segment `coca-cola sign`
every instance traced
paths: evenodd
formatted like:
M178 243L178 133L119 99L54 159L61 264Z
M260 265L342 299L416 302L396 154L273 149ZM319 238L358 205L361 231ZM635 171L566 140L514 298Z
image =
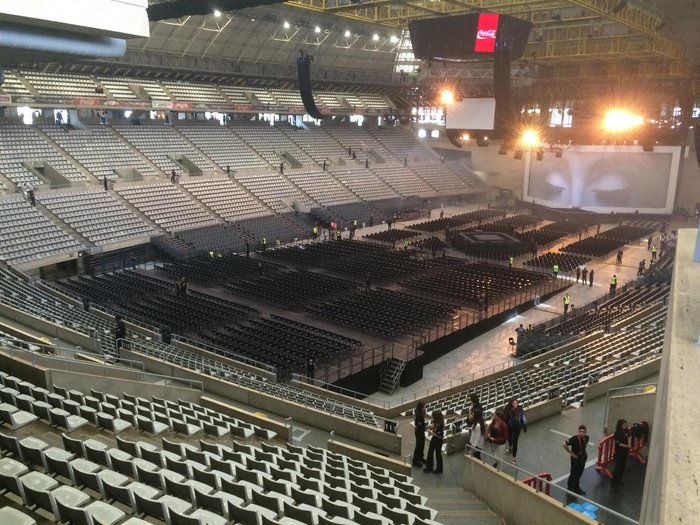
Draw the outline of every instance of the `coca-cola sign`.
M493 53L495 49L499 15L492 13L480 13L478 21L474 49L475 52Z

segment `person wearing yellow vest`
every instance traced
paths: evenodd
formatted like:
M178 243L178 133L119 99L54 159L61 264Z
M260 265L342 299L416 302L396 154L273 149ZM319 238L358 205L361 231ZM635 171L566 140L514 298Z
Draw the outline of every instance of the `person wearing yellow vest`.
M318 227L316 226L314 226L312 231L314 239L318 239Z
M617 282L617 278L615 274L613 274L613 275L610 279L610 293L614 295L616 291Z
M556 279L558 275L559 270L559 266L558 264L554 264L553 267L553 277Z
M511 268L513 267L514 259L512 256L510 256L508 261L509 265L509 268Z
M652 260L653 261L655 261L657 254L657 249L656 245L653 245L651 250Z
M570 298L568 294L569 293L566 293L563 298L564 312L565 316L568 312L568 311L570 304Z
M214 258L215 253L213 249L212 248L209 252L209 254L210 258Z
M261 241L263 251L266 251L267 241L267 240L264 236Z

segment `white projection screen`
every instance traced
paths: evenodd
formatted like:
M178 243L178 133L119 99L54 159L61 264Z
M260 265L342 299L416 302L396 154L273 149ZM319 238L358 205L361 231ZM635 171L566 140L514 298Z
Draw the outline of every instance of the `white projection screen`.
M468 98L453 104L448 107L446 111L446 129L473 130L493 130L494 128L496 103L494 98Z
M680 162L681 148L676 146L655 146L653 152L644 152L641 146L575 146L563 151L560 159L552 152L546 151L542 161L537 161L534 154L527 155L525 164L524 185L524 197L526 201L557 208L576 208L605 213L614 212L672 213Z

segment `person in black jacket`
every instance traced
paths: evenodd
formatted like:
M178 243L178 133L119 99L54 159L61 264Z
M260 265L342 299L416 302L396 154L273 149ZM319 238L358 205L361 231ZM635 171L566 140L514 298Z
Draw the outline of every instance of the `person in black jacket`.
M616 425L616 429L614 434L615 448L614 460L615 465L611 482L611 489L617 490L624 485L622 481L622 477L624 472L627 459L631 446L631 444L627 421L623 419L619 419Z
M115 341L115 345L116 361L119 361L120 357L120 350L123 345L125 339L127 334L126 326L120 314L115 316L116 325L114 333Z
M585 493L581 488L579 483L582 475L585 469L585 465L587 458L586 447L589 441L589 437L587 434L587 428L583 425L579 425L577 434L571 437L563 443L563 447L570 456L570 464L571 462L570 474L567 483L567 489L579 495L585 495Z
M444 417L440 410L435 410L432 415L433 419L432 423L428 429L428 433L431 435L426 466L424 472L429 473L442 474L443 470L443 460L441 451L444 435ZM433 471L433 460L435 459L436 468Z
M419 467L426 463L424 456L425 434L426 429L425 412L425 405L423 401L418 401L414 411L415 441L416 439L412 462L414 466Z

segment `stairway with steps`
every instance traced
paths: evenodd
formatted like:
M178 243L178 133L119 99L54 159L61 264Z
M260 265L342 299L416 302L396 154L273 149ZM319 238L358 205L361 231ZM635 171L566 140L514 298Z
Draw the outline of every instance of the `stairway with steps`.
M504 525L503 519L493 512L472 493L457 487L432 487L421 489L421 495L428 497L428 506L438 511L435 521L443 525Z
M387 361L382 373L379 390L384 393L389 394L393 394L398 389L402 373L406 366L406 361L396 358L392 358Z

